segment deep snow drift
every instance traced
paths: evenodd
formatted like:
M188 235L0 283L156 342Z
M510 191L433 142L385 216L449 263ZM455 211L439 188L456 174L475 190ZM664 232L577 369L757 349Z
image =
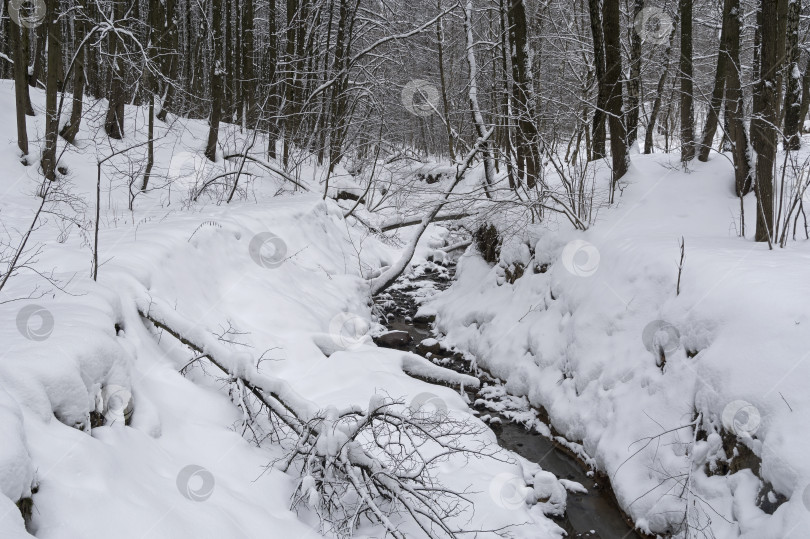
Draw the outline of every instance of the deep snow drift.
M456 283L445 293L422 305L420 315L435 314L442 342L467 352L480 366L507 381L509 391L548 411L555 429L571 440L580 441L597 466L609 475L621 504L640 526L661 532L688 521L695 536L796 539L810 536L810 432L810 394L807 389L810 372L810 242L805 240L800 219L797 240L773 251L752 241L755 201L752 193L745 199L748 239L738 238L740 203L733 193L733 171L727 159L715 153L709 163L693 163L688 173L680 169L677 155L635 155L616 207L602 210L595 226L584 233L538 226L504 242L499 263L491 266L469 251L459 263ZM681 236L686 244L679 292L676 296ZM525 273L511 283L517 266ZM696 440L692 425L700 425Z
M276 195L295 186L258 169L244 188L251 201L225 205L190 201L196 187L231 163L208 164L197 157L207 128L203 122L175 121L168 128L159 123L156 174L150 192L138 193L143 147L113 160L103 168L98 282L90 278L97 159L145 140L143 110L128 107L129 137L109 147L97 114L84 122L77 147L69 147L61 159L68 172L28 244L34 257L6 285L0 303L0 537L76 538L140 537L319 537L330 530L318 525L316 497L295 512L289 508L300 478L292 467L286 474L273 466L284 454L284 443L246 428L242 411L229 396L235 377L272 377L290 400L306 410L365 409L386 396L410 405L432 401L480 434L460 442L492 454L476 458L454 457L436 462L435 479L464 495L470 504L462 505L448 524L462 530L508 530L516 537L559 537L562 530L530 502L534 491L525 485L540 471L497 449L492 432L471 414L457 391L415 380L403 371L427 372L437 368L417 356L375 347L367 334L372 328L367 279L394 260L398 250L347 224L337 204L316 194ZM36 143L32 148L33 163L28 168L19 163L13 138L13 93L7 81L0 88L0 122L5 136L0 155L5 177L0 213L7 234L3 243L15 248L39 205ZM207 340L206 353L232 355L230 379L168 334L146 323L138 313L160 310L185 322L184 334ZM31 91L38 117L28 120L32 138L42 131L42 93ZM381 537L385 530L362 519L355 537ZM395 522L407 537L423 536L410 519L395 515ZM224 127L222 139L239 148L245 136ZM27 531L15 501L32 511ZM327 446L343 439L338 431L322 441ZM127 209L131 192L136 194L133 211ZM316 173L310 166L302 175L309 178ZM478 537L496 536L495 532L478 532Z

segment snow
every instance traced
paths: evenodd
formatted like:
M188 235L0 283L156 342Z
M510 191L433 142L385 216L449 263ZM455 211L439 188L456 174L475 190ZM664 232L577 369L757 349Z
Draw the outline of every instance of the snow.
M456 282L449 290L426 302L419 311L437 314L437 330L444 344L472 354L476 363L505 381L507 390L548 411L553 426L571 441L580 441L599 469L609 475L621 506L642 526L661 532L685 516L682 477L691 470L690 502L696 503L688 518L693 526L709 522L716 538L804 537L810 523L810 506L801 499L810 482L810 462L804 456L810 444L806 422L810 409L806 380L810 379L810 334L803 327L810 323L809 242L800 239L774 251L752 241L755 199L750 194L745 200L748 238L739 238L739 200L733 194L733 169L722 155L682 171L675 155L635 156L616 207L601 211L597 223L585 233L570 230L566 224L532 227L513 243L529 242L534 261L527 261L523 249L510 244L497 265L487 265L471 247L459 262ZM761 478L789 500L769 515L755 505L763 483L750 469L707 477L704 467L729 460L721 445L721 431L762 459ZM529 268L549 264L548 271L528 271L512 285L503 278L504 267L517 261ZM692 425L699 413L708 440L692 443ZM676 292L681 236L686 244L679 296Z
M206 162L197 158L207 129L205 122L177 120L169 126L157 122L156 172L178 180L137 195L130 211L129 172L143 156L145 147L112 159L103 169L98 281L90 279L92 221L83 218L95 213L96 160L110 154L98 114L83 121L76 147L69 146L62 159L69 172L57 185L69 187L73 206L57 205L31 236L38 273L24 270L13 276L0 296L0 512L0 537L99 538L266 537L269 529L277 536L310 539L330 534L320 527L314 507L290 509L292 495L301 484L310 507L319 503L310 475L273 467L293 440L256 439L244 429L237 385L246 381L281 396L306 418L318 413L333 425L338 410L366 410L388 398L406 405L425 401L456 418L482 427L457 390L478 380L440 368L419 356L373 346L368 277L396 261L400 250L371 236L334 201L318 194L291 194L296 185L249 162L245 168L256 176L241 178L244 196L229 205L218 205L204 193L194 204L201 183L235 164ZM525 503L502 508L490 497L490 485L502 474L520 474L518 460L496 447L494 434L484 427L484 433L466 441L472 447L490 446L498 459L454 456L437 464L437 481L466 495L475 506L453 517L452 526L476 529L510 528L515 537L550 538L563 535L558 525ZM28 226L38 203L38 148L34 140L28 168L19 162L12 131L7 131L0 153L7 179L0 214L13 246ZM127 138L112 145L119 150L145 140L143 109L127 107ZM325 453L359 452L344 430L326 428L318 440ZM226 368L226 374L142 317L141 313L165 322ZM0 126L13 126L13 86L2 80L0 88ZM29 133L42 132L44 95L31 89L37 116L29 120ZM27 531L15 502L33 494L33 513ZM354 537L382 537L383 527L363 521ZM392 517L408 538L422 535L406 517ZM308 164L298 178L303 183L324 173ZM228 140L242 148L238 130L223 124ZM457 389L430 384L410 375L443 381ZM58 219L58 212L72 215L79 215L73 223ZM430 193L444 191L448 181L440 181ZM420 245L417 254L436 249ZM96 113L104 108L88 99Z

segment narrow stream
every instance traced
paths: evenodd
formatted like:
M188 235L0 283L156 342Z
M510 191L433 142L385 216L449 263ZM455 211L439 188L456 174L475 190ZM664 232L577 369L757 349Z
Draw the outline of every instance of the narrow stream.
M480 398L480 392L474 389L467 391L473 409L481 416L501 419L488 422L495 433L500 446L512 451L533 462L560 478L577 482L589 489L586 494L568 493L565 517L553 519L572 538L626 539L644 538L631 527L620 510L606 478L588 471L586 466L569 451L560 445L538 433L534 432L476 401ZM378 345L404 349L430 358L418 345L425 339L433 337L428 321L413 321L418 306L413 296L419 290L424 290L425 280L439 292L449 286L454 272L453 264L446 267L429 263L425 268L425 274L413 279L403 278L377 303L383 305L387 320L386 326L390 331L405 332L412 338L406 343L403 334L398 334L399 339L378 339ZM441 365L470 375L469 364L455 356L452 360L443 359ZM479 372L479 378L491 385L498 382Z

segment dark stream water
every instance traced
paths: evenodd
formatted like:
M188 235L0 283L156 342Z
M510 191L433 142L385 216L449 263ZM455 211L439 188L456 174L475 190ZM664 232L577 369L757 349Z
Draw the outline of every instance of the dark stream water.
M482 415L500 418L500 423L489 423L501 446L535 463L560 478L578 482L589 490L586 494L568 493L566 514L561 518L553 518L558 525L566 531L569 538L636 539L644 538L631 527L620 510L606 478L588 472L587 467L569 451L545 437L487 408L471 406ZM419 287L403 280L400 286L389 291L387 301L381 302L388 318L386 326L392 331L403 331L411 335L411 342L396 347L417 353L424 352L416 347L422 340L432 337L430 325L425 321L412 321L418 307L411 294ZM453 268L448 272L437 266L431 266L431 271L417 280L431 280L435 289L442 290L449 286ZM441 365L468 374L472 374L467 363L457 357L449 361L443 361ZM471 404L479 397L477 390L467 390ZM482 380L492 382L486 375L478 373Z

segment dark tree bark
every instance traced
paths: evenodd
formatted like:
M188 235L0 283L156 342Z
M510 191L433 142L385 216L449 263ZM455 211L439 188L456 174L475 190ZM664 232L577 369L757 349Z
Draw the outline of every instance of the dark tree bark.
M591 159L596 160L606 156L606 118L605 113L609 90L605 75L605 43L600 0L588 0L589 7L590 21L594 52L594 62L597 85L597 100L592 122L592 146Z
M112 59L108 96L108 108L105 120L105 131L110 138L122 140L124 133L125 95L124 83L125 79L122 45L118 36L112 34L109 38L109 53ZM116 0L113 4L114 20L119 21L124 18L125 6L122 0Z
M628 90L627 133L628 146L632 148L637 144L640 104L642 85L641 71L642 49L642 40L641 33L633 29L631 24L630 35L630 40L631 44L630 53L630 75L627 86ZM634 0L633 21L640 16L644 7L644 0Z
M33 68L29 77L29 86L36 88L42 79L42 75L44 71L45 57L45 48L47 40L47 24L41 24L36 28L35 35L35 40Z
M800 107L798 123L800 132L805 133L804 122L810 110L810 56L806 63L805 69L802 77L801 90L801 107Z
M519 183L525 177L527 187L533 188L536 184L540 159L538 149L538 138L535 120L535 100L531 61L528 51L528 28L525 5L525 0L510 0L508 15L510 29L509 34L511 47L513 80L512 91L512 102L517 118L516 143L517 167L517 178Z
M215 163L218 138L218 131L222 113L223 89L223 66L222 62L223 46L222 23L222 0L212 0L212 24L210 30L212 37L212 53L210 78L212 102L209 123L209 133L205 153L206 158Z
M83 97L85 86L85 46L80 46L75 54L75 58L72 69L73 78L72 99L71 115L68 121L63 127L59 134L67 141L73 143L80 127L83 109ZM85 17L85 13L80 9L76 14L74 20L74 25L77 37L74 41L77 47L81 44L86 32Z
M794 151L800 149L801 141L799 134L799 128L801 105L801 81L802 77L799 68L800 51L798 39L800 14L801 10L801 0L790 0L788 10L787 30L788 50L786 55L788 62L786 72L787 80L784 109L785 113L784 130L785 150Z
M47 26L47 68L46 91L46 118L45 141L41 161L41 165L44 177L53 182L56 178L56 155L58 136L58 125L59 121L57 107L57 97L59 78L61 53L60 36L60 25L58 20L57 3L49 1L45 23L41 26Z
M253 0L244 0L241 12L242 31L241 36L241 72L240 81L241 92L242 112L244 119L248 124L252 125L255 111L255 94L256 88L254 58L255 57L254 28L254 11Z
M752 143L757 156L756 163L756 187L758 203L755 239L759 242L773 242L774 211L774 196L773 173L777 144L777 134L779 98L778 79L785 46L785 35L779 32L781 20L787 15L787 0L761 0L760 7L761 12L759 25L761 44L761 49L759 53L760 71L754 92L754 113L751 124Z
M165 23L166 33L158 40L161 57L161 72L165 79L165 92L161 107L156 117L160 121L165 122L169 112L175 112L175 97L177 85L181 83L178 78L180 63L179 50L180 52L178 24L179 13L177 0L166 0L165 9ZM191 57L187 57L185 61L191 61Z
M729 23L727 29L726 52L728 56L726 63L726 94L728 130L733 153L733 159L735 170L735 191L738 196L743 196L750 191L752 183L752 164L748 137L744 120L744 105L741 87L740 40L741 21L739 16L740 8L740 0L725 0L724 11L729 14Z
M728 57L726 50L727 46L726 42L731 16L730 10L724 9L717 62L715 76L714 85L706 122L701 139L701 144L699 150L698 159L703 162L707 161L711 150L713 140L718 126L720 111L723 104L723 98L725 89L726 71L726 64ZM727 7L727 0L724 4L724 8Z
M603 19L605 42L605 56L606 64L605 79L609 92L606 106L606 110L609 117L610 143L612 158L612 178L611 203L618 180L625 175L629 167L629 159L626 140L625 119L623 113L623 94L621 81L622 69L621 45L620 38L621 33L619 0L604 0Z
M695 154L694 139L693 73L693 53L692 32L693 4L692 0L679 0L679 16L681 28L680 85L680 112L681 128L680 132L681 152L681 161L685 163L693 159Z
M10 41L10 47L13 51L14 64L13 68L15 92L16 121L17 133L17 144L23 156L27 156L29 152L26 117L28 103L27 66L27 50L24 46L22 35L27 30L10 22L6 25L7 35ZM8 12L8 2L6 2L5 11Z
M269 0L268 7L268 16L267 77L270 86L269 91L268 104L268 156L272 159L277 159L277 152L276 148L278 139L278 113L280 101L280 95L278 87L279 83L277 75L278 52L276 0Z

